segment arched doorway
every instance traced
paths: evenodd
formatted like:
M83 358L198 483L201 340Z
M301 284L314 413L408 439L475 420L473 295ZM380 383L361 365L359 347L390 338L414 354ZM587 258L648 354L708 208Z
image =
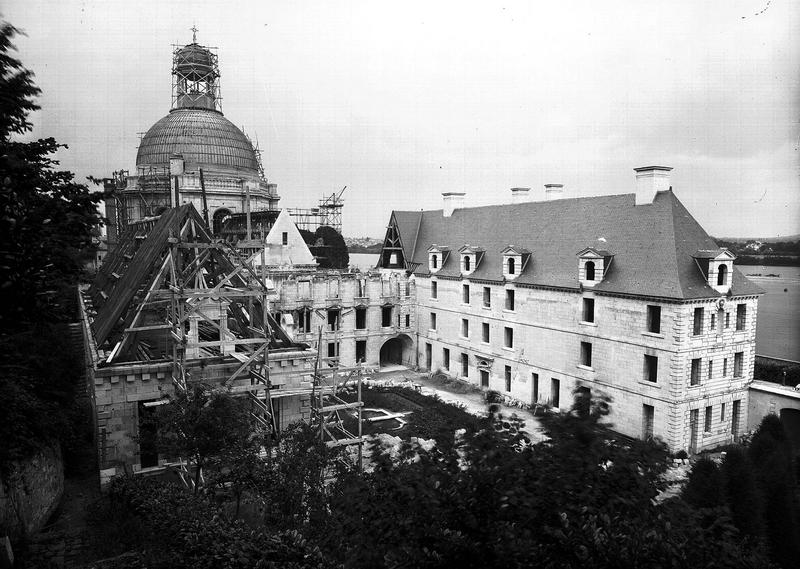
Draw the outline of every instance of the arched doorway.
M800 409L784 408L780 412L780 418L784 426L785 431L795 450L800 450Z
M413 355L411 338L404 334L389 339L380 347L380 366L383 367L398 365L412 366L412 355Z
M213 217L213 231L215 235L219 235L223 227L224 223L231 214L230 210L224 208L220 208L214 212Z

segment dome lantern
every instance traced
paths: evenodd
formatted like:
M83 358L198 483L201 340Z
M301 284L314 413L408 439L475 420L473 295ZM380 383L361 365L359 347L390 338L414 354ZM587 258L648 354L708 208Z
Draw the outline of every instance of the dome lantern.
M193 43L182 46L175 46L173 53L173 66L172 70L173 80L172 108L195 108L215 110L221 110L221 98L219 88L219 71L217 55L208 47L199 45L196 41L196 34L197 28L193 27Z

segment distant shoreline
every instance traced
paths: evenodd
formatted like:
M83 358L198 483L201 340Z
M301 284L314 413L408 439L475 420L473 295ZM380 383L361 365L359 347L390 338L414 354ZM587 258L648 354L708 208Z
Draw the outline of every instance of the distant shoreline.
M800 258L781 256L766 256L760 257L742 255L736 258L734 262L735 265L747 265L770 266L791 266L795 267L800 266Z

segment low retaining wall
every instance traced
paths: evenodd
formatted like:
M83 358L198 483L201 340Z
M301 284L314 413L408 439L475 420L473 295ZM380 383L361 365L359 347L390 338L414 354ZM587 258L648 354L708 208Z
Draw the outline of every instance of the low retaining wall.
M51 448L43 450L27 460L13 463L7 474L0 474L0 536L8 534L13 540L33 534L42 528L59 505L64 489L64 467L60 449L57 445Z

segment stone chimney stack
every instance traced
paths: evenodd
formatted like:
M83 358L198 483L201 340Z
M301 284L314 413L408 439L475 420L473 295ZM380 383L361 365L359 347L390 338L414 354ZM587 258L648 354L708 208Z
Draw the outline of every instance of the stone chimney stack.
M530 188L517 187L515 188L511 188L512 200L511 204L525 203L531 201Z
M463 208L465 192L446 192L442 193L443 199L443 217L450 217L454 210Z
M635 205L641 205L652 204L655 198L657 192L669 190L670 186L670 175L671 167L659 166L650 166L646 167L634 168L636 175L636 182Z
M559 199L563 198L563 184L545 184L545 197L546 201L550 201Z

